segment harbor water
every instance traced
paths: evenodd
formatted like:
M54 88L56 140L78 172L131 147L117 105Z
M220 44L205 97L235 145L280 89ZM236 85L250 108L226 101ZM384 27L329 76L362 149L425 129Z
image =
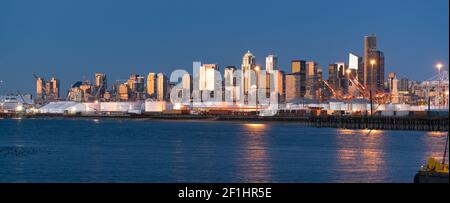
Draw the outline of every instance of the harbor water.
M0 119L0 182L105 182L109 183L122 182L152 182L161 183L184 182L289 182L312 183L345 182L412 182L416 172L429 156L442 158L447 132L429 132L409 131L353 130L330 128L316 128L296 123L266 122L202 121L170 121L119 119L96 119L41 118L37 119Z

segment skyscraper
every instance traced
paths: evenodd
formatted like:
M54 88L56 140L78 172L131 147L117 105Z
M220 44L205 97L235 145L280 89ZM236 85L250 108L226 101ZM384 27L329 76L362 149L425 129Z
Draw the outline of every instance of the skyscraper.
M167 101L169 97L168 89L169 87L169 83L167 77L167 76L162 73L158 73L157 76L157 99L160 101Z
M266 58L265 70L269 73L270 73L277 69L277 66L278 60L277 56L273 55L268 55Z
M147 82L146 91L149 98L156 98L156 74L151 72L147 76Z
M95 76L95 88L99 97L103 97L107 89L107 79L105 74L100 73L96 73Z
M128 86L130 90L130 91L132 94L136 92L137 88L136 89L136 85L139 75L133 74L131 75L130 75L128 80L127 81Z
M182 88L183 90L186 94L186 96L188 92L189 94L189 96L191 92L193 87L192 86L192 76L189 74L187 73L183 75L182 80Z
M127 101L129 100L130 90L129 86L125 83L121 84L120 84L118 88L118 92L119 100L123 101Z
M334 91L335 90L339 87L338 67L336 63L332 64L329 64L328 69L328 83Z
M271 86L271 91L273 91L277 93L278 95L278 101L279 103L283 103L285 100L285 79L285 75L283 71L279 70L274 70L273 74L274 82L270 84L272 85L273 83L273 89Z
M299 74L300 76L300 96L302 99L305 95L306 89L306 61L302 60L292 60L291 63L291 70L293 74Z
M301 98L300 91L300 75L295 73L290 73L292 74L286 74L285 77L285 83L286 87L285 96L285 101L288 103L292 102Z
M364 67L362 58L352 53L349 53L349 66L348 68L352 70L356 70L357 74L358 75L352 75L352 79L353 78L357 79L359 83L364 84Z
M140 76L140 74L137 78L136 83L136 89L137 93L140 93L141 94L145 92L145 80L144 76Z
M249 92L252 81L251 80L251 71L254 70L254 69L256 65L255 61L255 57L250 51L246 51L248 52L243 56L241 68L243 72L242 86L244 91L244 97L246 101L248 98L248 92Z
M306 91L304 97L309 99L316 100L318 99L318 84L317 73L318 65L316 62L312 61L306 63Z
M368 95L367 92L371 90L374 91L378 89L384 89L384 55L382 51L377 50L377 41L375 35L369 35L364 37L364 75L363 79L364 83L363 83L366 90L366 96Z
M306 61L302 60L292 60L291 63L291 69L292 73L304 73L306 69Z
M225 92L223 93L228 92L230 96L230 98L229 99L234 102L239 99L238 96L239 93L237 87L236 89L237 82L235 77L234 76L234 72L236 71L236 67L234 66L228 66L224 68L224 84Z
M216 83L219 79L216 76L216 71L219 71L219 66L216 64L204 64L200 67L199 72L199 89L202 91L208 90L209 91L214 91L216 86L217 86Z

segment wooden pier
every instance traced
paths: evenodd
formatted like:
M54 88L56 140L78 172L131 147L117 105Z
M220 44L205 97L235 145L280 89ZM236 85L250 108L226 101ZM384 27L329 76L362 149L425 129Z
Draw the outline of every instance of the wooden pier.
M389 117L377 116L372 117L364 116L300 116L296 115L286 116L268 116L268 117L252 115L248 115L244 116L240 115L182 115L146 114L125 114L103 115L105 114L79 115L51 114L26 114L0 113L0 118L85 118L104 118L127 119L171 120L200 120L223 121L261 122L293 122L305 124L314 127L322 128L324 127L335 128L358 129L400 130L415 131L449 131L449 116L411 116L399 117L393 116Z

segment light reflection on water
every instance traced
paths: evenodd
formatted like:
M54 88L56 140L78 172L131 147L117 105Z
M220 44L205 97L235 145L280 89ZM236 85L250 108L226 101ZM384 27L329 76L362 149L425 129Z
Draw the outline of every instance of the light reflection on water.
M166 121L94 120L90 119L78 120L31 120L25 119L21 121L7 120L0 122L0 182L165 182L359 182L411 182L414 174L430 155L441 159L444 149L446 132L386 131L376 130L358 130L323 128L312 128L296 124L276 123L258 123L187 121L170 122Z
M375 182L377 176L383 177L386 171L383 147L384 139L383 131L379 130L359 130L337 129L336 140L336 163L337 177L334 179L339 182L358 182L362 180L370 182ZM366 178L362 178L363 175ZM375 178L369 178L373 176Z
M423 164L431 157L435 158L438 162L442 161L444 155L445 141L446 137L448 134L448 132L437 132L431 131L433 132L427 132L424 139L425 139L425 144L426 152L424 157L423 158ZM448 161L448 150L447 153L447 158L446 158Z
M243 151L241 159L237 161L239 174L246 182L271 182L272 179L270 174L272 170L270 160L269 154L267 150L268 146L267 139L268 134L267 133L270 127L268 124L260 123L247 123L243 125L243 131L242 136L243 141L242 143Z

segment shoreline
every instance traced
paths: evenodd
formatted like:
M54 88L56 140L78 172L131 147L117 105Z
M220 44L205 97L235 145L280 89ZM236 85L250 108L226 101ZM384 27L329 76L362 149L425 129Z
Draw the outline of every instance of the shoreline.
M230 115L175 115L153 114L117 114L107 115L100 114L78 115L56 114L11 114L0 113L0 118L12 119L19 118L76 118L99 119L121 119L144 120L171 120L210 121L216 121L220 122L225 121L256 122L277 122L300 123L305 124L311 127L322 128L364 129L385 130L412 131L435 131L448 132L449 126L449 117L390 117L376 116L372 117L362 116L272 116L268 117L251 115L244 116Z

